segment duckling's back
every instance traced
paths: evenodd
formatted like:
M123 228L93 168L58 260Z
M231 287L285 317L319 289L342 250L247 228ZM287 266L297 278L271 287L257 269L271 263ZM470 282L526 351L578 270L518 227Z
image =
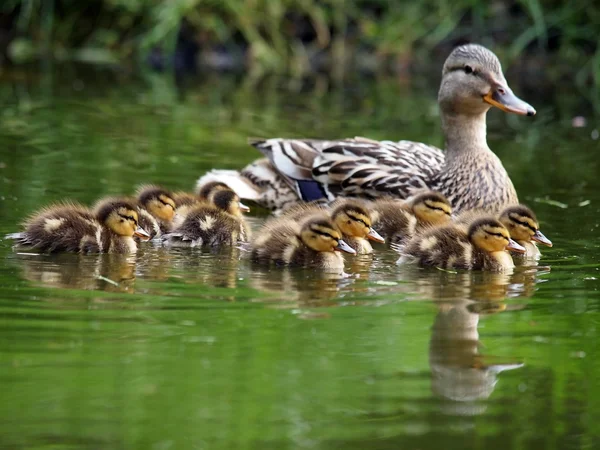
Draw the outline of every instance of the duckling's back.
M45 253L62 252L96 252L101 251L101 239L103 228L90 211L81 205L71 204L61 204L46 208L28 219L24 225L25 231L12 236L19 244Z
M415 235L417 227L417 220L415 216L409 209L406 203L400 200L387 198L378 200L373 203L374 217L374 223L373 227L385 238L388 245L395 246L404 244Z
M254 262L265 263L273 262L278 265L285 265L289 263L294 253L303 245L299 237L301 228L299 221L286 217L268 220L263 226L251 243L251 257Z
M416 259L419 265L436 267L450 269L471 269L473 265L474 249L464 228L454 225L430 229L430 230L418 235L409 241L403 251L403 254Z
M247 242L249 231L243 219L234 216L222 210L211 205L205 204L197 207L190 211L181 225L172 232L164 235L164 244L172 246L203 246L216 247L226 245L233 245L239 242Z

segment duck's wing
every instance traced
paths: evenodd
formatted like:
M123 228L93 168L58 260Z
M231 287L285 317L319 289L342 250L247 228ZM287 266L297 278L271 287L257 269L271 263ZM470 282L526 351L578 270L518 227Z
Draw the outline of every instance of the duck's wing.
M439 173L444 162L444 154L439 148L412 141L377 141L366 138L357 138L332 141L286 139L278 138L252 142L270 161L277 170L287 181L301 199L309 201L325 197L331 200L339 195L361 196L375 198L388 195L400 198L407 198L414 190L427 188L432 178Z

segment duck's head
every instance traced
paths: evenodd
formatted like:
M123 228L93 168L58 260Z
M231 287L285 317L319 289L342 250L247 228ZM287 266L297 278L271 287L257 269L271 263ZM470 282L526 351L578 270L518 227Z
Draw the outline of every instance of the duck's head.
M137 195L138 200L141 206L149 212L153 216L163 221L168 222L173 220L175 213L176 205L174 200L172 194L168 191L156 186L143 186L138 190Z
M231 190L227 184L217 181L209 182L204 184L199 188L197 192L200 199L205 201L210 200L213 194L220 190Z
M130 237L134 236L143 239L149 239L150 235L142 228L138 224L138 210L134 203L130 201L122 199L105 199L96 205L95 210L96 218L113 232L119 236Z
M238 217L242 216L242 212L245 211L242 207L244 206L235 192L229 189L222 189L217 191L211 195L211 203L218 208L233 215Z
M344 235L359 238L366 238L381 243L385 242L382 236L372 228L372 222L370 214L367 209L357 202L347 201L334 208L331 214L332 219L337 227Z
M509 87L502 71L501 65L496 55L485 47L475 44L467 44L455 48L448 57L443 67L442 78L438 99L441 108L444 112L457 114L472 115L479 115L485 113L492 105L504 111L522 115L532 116L537 113L532 106L517 97Z
M317 252L328 252L341 251L355 255L356 251L349 246L342 238L341 234L331 220L324 216L317 216L307 220L303 226L300 233L300 238L305 245Z
M214 202L214 196L219 193L224 191L236 193L226 184L221 182L216 181L214 182L210 182L202 185L198 191L198 196L200 200L205 201ZM241 202L238 196L236 195L238 203L238 207L239 211L244 212L249 212L250 208Z
M539 224L533 211L524 205L517 205L508 207L502 211L499 220L508 230L512 239L521 242L529 242L533 241L551 247L553 243L539 231Z
M438 192L432 191L417 195L417 196L412 199L411 204L412 210L419 222L434 225L443 225L451 221L452 208L447 198Z
M468 229L469 240L477 247L486 252L492 253L506 250L510 250L519 253L525 253L526 249L512 239L507 229L503 226L501 222L492 217L484 217L473 222Z

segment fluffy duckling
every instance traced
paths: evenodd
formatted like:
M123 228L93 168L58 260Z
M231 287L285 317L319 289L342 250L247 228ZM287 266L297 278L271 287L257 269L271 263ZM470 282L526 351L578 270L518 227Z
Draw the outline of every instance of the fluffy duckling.
M221 189L213 194L211 203L201 203L188 212L183 222L173 232L163 235L163 243L169 246L178 246L191 247L202 246L217 247L225 245L233 245L239 242L247 242L251 231L242 216L239 198L232 190Z
M434 228L418 235L408 242L402 253L399 263L415 260L422 266L430 266L448 269L464 269L487 270L499 272L511 270L515 267L513 261L507 250L524 253L525 249L510 238L508 230L496 219L490 216L478 219L467 227L455 224Z
M203 185L198 189L197 194L193 194L181 191L173 194L173 198L177 209L177 213L173 223L173 229L179 228L182 225L190 211L202 205L212 204L212 197L219 191L234 191L228 187L225 183L217 182L210 182ZM243 212L249 212L251 209L240 201L238 201L239 210Z
M419 232L428 227L448 224L451 220L452 209L448 200L441 194L434 191L427 191L414 197L407 201L386 198L375 201L373 207L375 222L374 227L384 237L391 246L400 246L404 244Z
M70 203L57 204L43 209L29 218L24 224L25 231L6 236L15 240L20 245L46 253L70 252L91 253L134 253L138 249L133 237L148 238L148 233L138 225L138 208L133 202L117 199L106 199L96 205L93 212L81 205Z
M252 260L259 263L311 267L327 271L343 272L344 261L339 252L341 251L352 254L357 254L342 238L341 234L328 214L324 212L311 215L300 221L290 217L281 217L267 222L262 228L256 238L251 244L251 256Z
M297 219L302 219L308 215L319 213L328 213L333 221L334 225L341 231L343 240L358 254L369 254L374 251L368 240L384 243L384 239L371 226L372 221L370 212L365 202L358 200L345 199L335 200L330 209L320 203L311 203L295 206L285 211L282 217Z
M541 233L539 229L539 224L535 214L531 209L523 205L510 206L504 209L499 216L499 220L508 230L512 239L526 249L525 257L538 259L541 255L536 243L539 243L552 248L552 242Z
M532 210L524 205L520 204L507 207L499 213L498 219L507 229L514 240L526 249L526 253L521 256L538 259L540 256L540 252L535 243L539 243L551 247L553 243L543 235L539 230L539 225L536 216ZM455 222L467 225L480 218L485 216L486 214L480 210L471 210L462 213L455 218Z
M160 187L152 185L140 186L136 194L137 199L139 203L139 215L140 225L147 230L151 239L171 230L176 208L176 204L172 193Z

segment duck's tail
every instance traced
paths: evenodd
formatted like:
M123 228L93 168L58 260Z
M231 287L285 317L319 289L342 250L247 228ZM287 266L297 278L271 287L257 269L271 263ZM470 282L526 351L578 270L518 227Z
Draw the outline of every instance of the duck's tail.
M199 178L196 184L196 192L208 182L221 182L229 186L241 199L251 201L268 209L273 210L284 209L298 202L298 197L286 178L282 177L271 164L268 159L260 159L250 164L240 171L214 169Z
M261 193L260 189L246 178L242 176L240 172L235 170L225 170L213 169L202 176L197 180L195 190L197 194L202 187L208 183L215 182L220 182L225 184L234 191L242 199L255 201L259 200Z

